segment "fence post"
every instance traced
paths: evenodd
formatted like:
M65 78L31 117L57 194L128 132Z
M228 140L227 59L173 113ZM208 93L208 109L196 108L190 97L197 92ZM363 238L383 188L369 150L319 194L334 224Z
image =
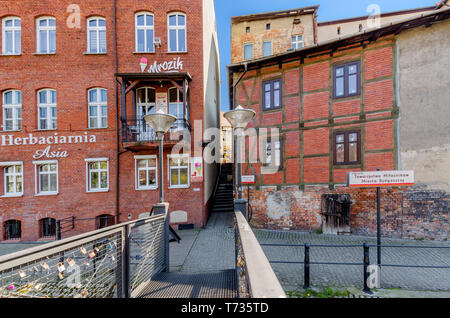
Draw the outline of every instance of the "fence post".
M59 220L56 221L57 229L57 240L61 240L61 221Z
M372 294L372 293L368 285L369 276L368 272L368 268L370 264L369 257L369 245L366 243L364 243L363 246L363 256L364 254L363 261L364 262L363 266L364 276L363 274L364 279L364 283L363 286L364 286L363 290L365 293Z
M130 230L129 225L125 225L124 228L123 235L124 233L124 242L122 259L123 263L123 294L123 298L130 298L130 282L131 278L130 273L130 244L129 235Z
M310 244L308 243L305 244L304 264L304 289L306 289L310 288Z

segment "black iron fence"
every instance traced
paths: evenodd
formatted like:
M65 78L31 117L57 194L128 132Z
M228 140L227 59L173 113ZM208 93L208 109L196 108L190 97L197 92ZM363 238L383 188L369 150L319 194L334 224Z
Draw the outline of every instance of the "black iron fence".
M113 298L117 297L121 298L136 297L155 274L168 269L169 260L168 247L169 242L168 209L166 213L108 227L0 257L0 297L13 298Z
M122 142L134 142L138 143L153 142L158 142L156 134L150 126L146 123L144 119L131 119L129 120L122 120ZM174 123L168 132L164 135L164 140L169 141L179 141L186 130L191 131L191 127L189 123L186 119L177 119Z
M371 248L382 249L396 248L413 249L442 249L449 252L448 257L450 260L450 246L422 246L394 245L360 244L332 245L327 244L289 244L261 243L261 247L274 247L281 248L283 247L304 248L304 261L272 260L268 259L271 264L299 264L303 265L303 288L307 289L311 287L311 267L317 265L350 266L357 266L361 267L361 285L365 293L372 293L370 286L374 287L374 281L380 277L382 273L381 268L406 268L429 269L450 269L450 264L434 265L404 264L380 263L373 263L370 256ZM360 249L361 262L345 262L315 261L311 261L311 250L322 248L356 248ZM382 287L380 280L377 287ZM378 273L371 270L377 268ZM450 289L450 282L447 287ZM378 278L374 275L380 275ZM450 270L448 276L450 278Z

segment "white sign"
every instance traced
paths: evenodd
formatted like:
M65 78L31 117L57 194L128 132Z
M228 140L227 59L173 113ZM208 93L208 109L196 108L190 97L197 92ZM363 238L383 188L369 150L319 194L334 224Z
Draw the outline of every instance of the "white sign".
M167 113L168 98L168 94L163 92L162 93L160 92L161 93L156 93L156 111L161 110L161 109L165 112Z
M202 182L203 180L203 158L201 157L192 157L191 160L191 181L194 182Z
M86 132L84 132L84 135L68 136L59 136L58 133L54 133L53 136L37 137L30 133L27 137L16 137L13 135L1 135L1 146L9 146L32 145L48 145L67 144L90 143L96 143L96 135L90 135Z
M176 58L175 59L174 57L172 61L165 61L161 63L159 63L155 61L151 64L149 65L148 59L144 57L140 59L140 62L141 72L145 72L148 66L148 68L147 72L150 73L157 73L182 71L183 69L183 61L181 61L180 57Z
M255 176L253 175L242 175L242 184L255 184Z
M352 187L378 187L401 186L410 186L414 185L414 171L372 171L368 172L349 172L347 175L347 186Z

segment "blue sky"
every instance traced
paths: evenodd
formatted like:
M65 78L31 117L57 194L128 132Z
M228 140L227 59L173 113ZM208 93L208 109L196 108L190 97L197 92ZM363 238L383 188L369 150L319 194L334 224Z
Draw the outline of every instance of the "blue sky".
M230 64L230 17L235 16L297 8L314 5L320 5L318 13L318 21L320 22L358 16L368 15L367 8L370 4L376 4L380 6L382 13L406 9L425 7L434 5L439 0L215 0L215 5L221 64L221 106L222 110L228 110L228 96L226 66Z

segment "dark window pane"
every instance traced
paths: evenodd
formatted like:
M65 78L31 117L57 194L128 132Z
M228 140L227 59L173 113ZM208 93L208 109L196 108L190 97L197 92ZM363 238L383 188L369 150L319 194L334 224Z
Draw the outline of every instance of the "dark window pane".
M336 79L336 96L344 96L344 78L342 77Z
M349 146L349 161L352 162L357 162L358 160L358 158L357 153L358 155L357 147L357 143L350 143Z
M336 147L336 163L344 163L345 159L344 152L344 144L337 144Z

